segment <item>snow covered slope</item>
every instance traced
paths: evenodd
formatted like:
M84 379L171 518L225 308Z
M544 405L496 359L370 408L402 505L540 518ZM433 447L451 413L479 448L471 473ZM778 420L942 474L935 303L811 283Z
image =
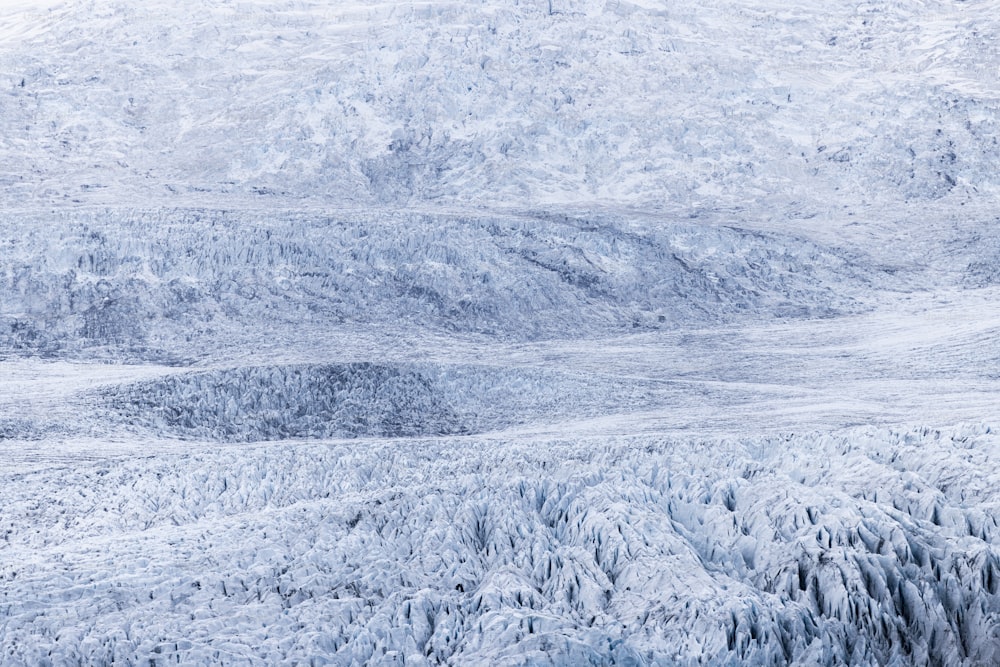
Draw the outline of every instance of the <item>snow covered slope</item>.
M794 234L761 232L727 225L682 221L643 224L618 216L594 219L361 212L337 215L208 211L99 211L0 214L5 233L0 238L0 341L6 349L32 354L60 355L109 346L130 357L171 359L237 336L287 336L289 325L318 327L375 323L393 330L420 325L460 332L475 332L518 340L589 332L668 328L694 323L718 323L746 318L824 316L866 309L872 289L901 289L908 281L891 275L905 268L893 262L883 267L857 250L824 246Z
M0 5L0 665L893 665L994 665L1000 663L1000 232L998 217L999 20L991 2L786 2L782 0L568 0L453 2L53 2Z
M616 204L648 209L674 205L746 206L750 202L816 211L952 197L958 201L997 191L999 18L988 0L907 2L676 1L541 0L524 2L212 2L74 2L6 12L0 36L0 181L9 204L167 202L173 205L249 198L357 204L438 202L484 205Z

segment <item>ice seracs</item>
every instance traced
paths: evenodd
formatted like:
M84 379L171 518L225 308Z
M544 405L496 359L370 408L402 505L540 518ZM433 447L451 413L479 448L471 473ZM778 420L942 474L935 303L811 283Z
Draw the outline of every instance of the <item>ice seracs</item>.
M997 14L988 2L790 3L778 0L341 3L216 1L130 4L72 2L0 7L0 665L490 664L495 665L992 665L1000 662L1000 568L996 407L1000 404L997 191Z

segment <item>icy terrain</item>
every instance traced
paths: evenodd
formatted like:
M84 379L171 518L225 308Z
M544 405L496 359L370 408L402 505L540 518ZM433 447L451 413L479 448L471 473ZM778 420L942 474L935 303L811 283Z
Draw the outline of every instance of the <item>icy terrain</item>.
M0 182L10 204L159 202L176 205L284 198L299 202L395 204L431 201L456 205L616 205L654 210L675 204L738 208L753 204L808 214L842 206L859 210L876 203L974 197L997 192L1000 36L993 4L987 0L793 2L786 0L528 0L521 2L225 2L80 2L24 4L0 23Z
M1000 664L1000 171L1000 21L991 2L580 1L500 2L100 2L0 3L0 665L991 665Z

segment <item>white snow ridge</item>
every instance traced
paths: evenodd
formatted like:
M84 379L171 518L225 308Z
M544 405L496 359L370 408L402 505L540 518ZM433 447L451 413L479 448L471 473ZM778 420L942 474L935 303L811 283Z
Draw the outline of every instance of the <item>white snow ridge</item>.
M1000 16L986 0L793 3L785 0L568 0L452 2L114 2L0 2L0 666L332 665L987 666L1000 664L1000 114Z

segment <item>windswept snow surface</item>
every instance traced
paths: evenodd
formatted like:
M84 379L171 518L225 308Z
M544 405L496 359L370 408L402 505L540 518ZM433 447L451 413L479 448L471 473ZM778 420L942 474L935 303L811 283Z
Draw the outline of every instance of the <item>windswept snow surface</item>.
M989 1L791 3L776 0L315 3L317 2L9 2L0 9L0 665L996 665L1000 663L1000 236L997 191L1000 18Z

